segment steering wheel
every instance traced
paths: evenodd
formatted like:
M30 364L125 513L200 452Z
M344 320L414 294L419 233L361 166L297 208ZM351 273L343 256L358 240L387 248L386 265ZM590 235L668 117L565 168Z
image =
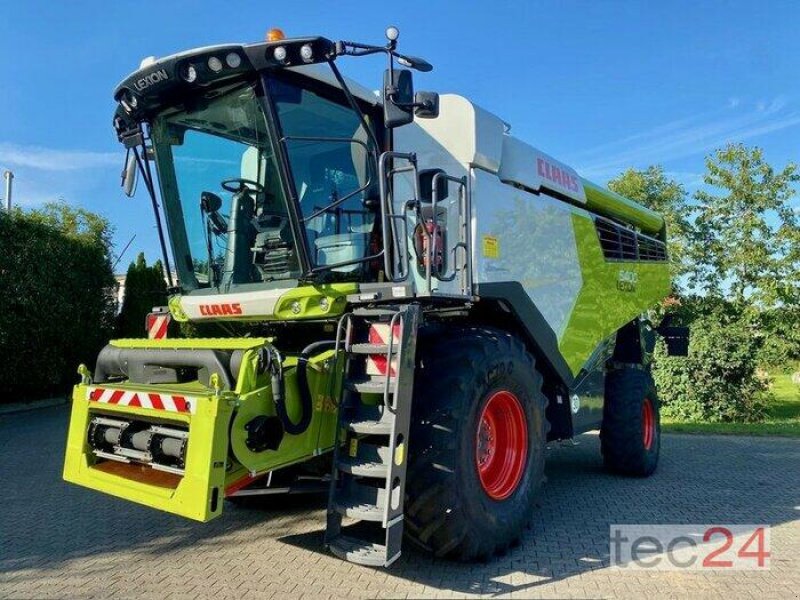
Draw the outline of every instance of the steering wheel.
M264 186L256 181L242 178L236 178L222 181L220 185L225 190L232 193L239 193L245 190L255 191L258 195L264 191Z

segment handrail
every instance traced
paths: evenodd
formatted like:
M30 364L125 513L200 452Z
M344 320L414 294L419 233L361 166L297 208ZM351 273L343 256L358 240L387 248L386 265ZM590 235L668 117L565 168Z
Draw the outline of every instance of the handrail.
M383 399L384 405L390 412L395 413L397 408L395 404L389 397L389 390L392 377L392 356L394 349L394 329L397 322L400 322L399 334L402 340L403 330L405 323L401 312L398 312L390 319L386 359L387 361L386 379L385 377ZM393 393L393 398L396 402L398 396L399 384L399 373L402 357L402 343L401 341L397 355L397 372L394 377L395 382Z
M439 192L438 183L442 180L458 184L459 192L459 234L460 240L453 248L453 271L451 275L437 275L437 279L441 281L454 281L459 269L455 263L456 257L456 251L460 246L467 250L465 223L467 184L466 175L460 178L441 172L435 174L432 180L432 200L431 205L432 219L435 226L437 222L437 209ZM426 276L426 285L428 293L432 293L432 265L436 257L438 238L435 234L435 228L433 232L429 231L423 224L423 231L427 237ZM469 254L465 258L465 269L469 269ZM464 290L465 285L462 285L462 293Z
M389 183L398 173L413 172L413 197L411 201L416 201L419 197L419 180L417 172L417 162L415 153L407 153L388 151L381 154L379 158L379 184L381 200L381 213L383 233L383 246L384 268L386 276L391 282L401 282L407 280L409 273L408 240L408 224L406 214L395 214L393 193L389 189ZM391 168L387 173L387 161L397 159L407 161L409 166L397 168ZM401 243L394 224L396 219L401 219L403 223L403 239Z

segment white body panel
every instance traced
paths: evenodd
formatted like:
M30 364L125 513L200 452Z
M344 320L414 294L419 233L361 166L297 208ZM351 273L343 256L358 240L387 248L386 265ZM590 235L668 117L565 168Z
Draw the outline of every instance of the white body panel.
M536 192L546 189L581 203L586 203L585 192L578 173L567 165L509 134L506 126L500 118L481 108L462 97L448 94L440 97L440 115L434 119L416 119L412 125L399 128L395 133L395 148L400 151L417 151L421 165L426 164L432 146L439 150L439 154L451 159L463 168L475 167L496 175L500 181Z
M560 340L583 283L572 222L573 210L563 202L543 194L537 195L503 184L493 175L476 169L473 175L474 278L475 284L514 281L520 283Z
M455 177L468 176L472 190L471 234L474 284L519 281L555 333L560 338L582 286L582 281L571 219L575 212L589 215L583 210L548 195L547 190L553 190L578 202L585 202L583 188L575 171L507 133L504 123L500 119L459 96L443 95L440 100L440 115L434 119L420 119L395 131L395 149L400 152L415 152L419 169L440 168ZM447 233L450 246L458 228L458 203L453 185L450 196L442 205L447 211ZM440 282L434 279L435 294L460 294L460 281ZM410 195L410 178L398 186L396 207ZM411 270L418 290L424 289L424 278L413 266Z
M185 295L181 297L181 307L187 318L193 321L208 319L212 320L224 317L271 317L281 296L290 290L284 289L273 289L248 292L236 292L222 296L208 295Z
M503 149L500 167L497 172L498 179L506 183L515 184L537 192L543 189L551 190L582 203L586 202L585 192L579 176L575 170L568 166L512 136L506 135L503 139Z

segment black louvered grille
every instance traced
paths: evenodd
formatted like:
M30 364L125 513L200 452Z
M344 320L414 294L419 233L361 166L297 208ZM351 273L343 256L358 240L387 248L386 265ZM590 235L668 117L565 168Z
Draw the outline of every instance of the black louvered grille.
M665 243L631 230L606 219L596 218L595 223L598 236L605 258L611 260L665 261L667 257Z

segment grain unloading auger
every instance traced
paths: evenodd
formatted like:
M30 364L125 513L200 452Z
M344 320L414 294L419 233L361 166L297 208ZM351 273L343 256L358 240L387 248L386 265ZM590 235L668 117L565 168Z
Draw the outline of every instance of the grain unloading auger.
M434 553L465 559L484 558L513 544L530 518L543 479L545 444L600 427L604 461L612 470L646 476L656 468L659 450L658 404L648 366L654 331L642 314L671 290L662 216L580 178L574 170L512 136L503 121L460 96L413 92L410 68L430 71L428 62L397 52L397 29L389 28L385 47L317 38L285 39L275 31L265 43L208 47L145 62L116 88L115 130L128 152L124 185L131 194L139 173L152 200L167 271L172 274L156 191L158 183L178 283L172 289L168 315L196 327L199 338L115 340L101 352L93 373L84 367L74 393L64 473L65 480L203 522L220 515L226 498L308 488L323 481L329 486L326 544L337 555L362 564L388 565L399 557L403 537ZM389 58L380 95L344 79L336 65L341 56L381 53ZM662 327L670 348L686 346L683 330ZM154 315L150 331L164 332L164 312ZM353 518L373 525L352 531Z

